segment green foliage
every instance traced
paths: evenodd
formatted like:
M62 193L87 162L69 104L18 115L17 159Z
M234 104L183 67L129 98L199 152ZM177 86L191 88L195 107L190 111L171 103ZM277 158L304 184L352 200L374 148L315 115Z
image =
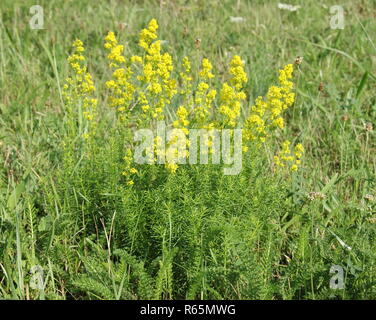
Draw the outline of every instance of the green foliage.
M375 131L376 101L372 89L375 83L375 48L373 14L376 6L368 1L345 1L346 25L344 30L330 30L328 8L313 1L302 1L299 12L278 11L275 1L209 1L168 1L163 5L154 1L39 1L45 10L45 30L28 29L29 8L34 2L4 0L0 7L0 254L0 299L374 299L376 278L375 249L376 222ZM132 187L127 186L122 176L126 134L119 129L114 112L97 105L101 121L94 144L87 147L67 132L67 121L61 98L62 81L67 75L67 58L72 40L80 37L88 49L89 68L99 86L109 79L103 47L103 38L108 30L117 30L119 42L128 41L129 51L137 47L138 31L154 16L160 23L160 37L174 57L192 56L192 69L197 69L202 58L207 56L221 75L231 55L238 54L245 58L249 82L245 91L250 103L274 82L276 67L292 62L298 54L305 57L298 70L297 100L287 116L286 134L303 142L306 150L302 170L288 178L271 172L269 160L252 151L251 156L243 161L243 170L238 176L224 176L219 166L181 166L175 175L169 175L162 166L140 166L138 177ZM334 264L344 268L345 290L330 290L330 269ZM32 288L33 266L42 266L44 285L42 289ZM232 23L229 16L245 16L245 23ZM200 46L195 45L195 38L201 38ZM107 100L105 92L98 99Z

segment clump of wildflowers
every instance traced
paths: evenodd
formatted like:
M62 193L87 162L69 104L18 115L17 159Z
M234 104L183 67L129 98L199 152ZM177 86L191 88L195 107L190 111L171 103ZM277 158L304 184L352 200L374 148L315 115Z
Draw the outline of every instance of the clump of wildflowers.
M72 118L80 110L82 110L82 115L85 120L85 124L81 129L82 136L87 139L94 134L96 126L95 118L96 116L97 100L94 95L96 90L94 84L91 74L87 71L87 67L85 63L86 59L83 54L85 49L81 40L78 39L73 42L73 52L68 58L69 65L74 74L66 79L62 93L64 100L66 104L68 112Z
M220 85L220 89L217 93L216 85L218 81L215 76L213 66L209 59L203 57L195 78L189 57L182 58L181 68L177 80L174 76L174 64L171 54L162 51L161 42L158 38L158 22L153 18L145 29L141 30L138 43L142 54L125 57L124 46L119 44L113 31L106 34L104 47L108 50L107 60L112 71L111 79L105 83L109 93L108 100L110 106L116 109L121 124L128 128L130 123L124 125L123 120L134 121L138 124L154 127L159 120L171 119L173 138L165 142L159 137L155 138L149 152L155 157L150 161L154 163L156 159L161 159L168 171L174 174L177 170L179 157L187 158L189 143L189 128L204 129L243 128L243 152L247 152L250 145L260 146L270 140L276 130L284 128L285 124L283 114L295 102L294 86L292 81L294 65L290 64L279 70L278 84L270 86L265 96L256 97L253 105L249 108L244 105L247 97L245 89L248 79L241 56L235 55L230 61L228 70L229 78ZM85 111L84 115L88 121L93 118L96 102L91 96L95 90L91 76L87 72L82 53L84 49L81 41L77 40L74 44L74 51L68 60L76 76L67 79L66 89L74 93L75 97L66 95L66 101L74 101L77 96L82 97ZM292 149L289 141L284 141L281 150L274 156L274 163L277 168L287 168L292 171L298 170L304 151L303 145L298 144ZM128 185L132 185L138 172L132 163L132 146L124 155L124 167L123 174ZM214 146L209 135L200 137L205 140L210 154L214 152ZM243 121L241 115L242 107L247 116Z

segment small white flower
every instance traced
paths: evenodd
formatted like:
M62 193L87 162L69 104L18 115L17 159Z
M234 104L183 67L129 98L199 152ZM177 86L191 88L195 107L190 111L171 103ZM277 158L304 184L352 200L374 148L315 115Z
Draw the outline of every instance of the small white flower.
M280 3L278 3L278 8L284 10L288 10L293 12L296 11L302 7L298 5L296 5L296 6L288 4Z
M236 23L240 23L245 21L246 19L242 17L236 17L230 16L230 21Z

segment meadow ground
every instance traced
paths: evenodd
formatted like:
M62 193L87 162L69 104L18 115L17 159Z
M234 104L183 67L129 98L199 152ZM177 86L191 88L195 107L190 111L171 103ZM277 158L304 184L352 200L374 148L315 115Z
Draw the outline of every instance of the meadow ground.
M376 299L376 176L375 138L376 118L376 2L369 0L292 1L301 8L295 12L278 9L276 1L182 1L114 1L0 0L0 298L9 299L358 299ZM174 175L159 166L138 167L139 173L132 186L126 184L122 175L124 149L128 136L118 128L116 112L108 106L109 92L104 85L111 77L103 41L109 30L114 31L120 43L125 44L125 56L139 53L138 43L139 33L153 17L159 22L158 35L163 40L162 49L178 62L185 56L190 56L193 70L198 70L204 57L213 62L214 84L223 82L230 58L237 54L243 59L248 81L245 86L246 100L242 105L241 114L246 117L256 97L265 94L278 77L278 70L302 56L302 64L294 66L295 102L284 114L285 127L275 133L275 141L280 142L286 137L294 143L302 143L305 150L298 172L276 173L271 163L274 148L261 147L245 158L241 175L225 176L214 166L181 166ZM78 140L81 133L69 116L63 94L63 85L70 72L67 57L71 54L72 42L77 38L83 41L89 70L97 88L99 122L94 145L87 155ZM44 30L32 30L28 24L32 16L28 9L37 3L44 8ZM332 29L330 23L332 5L343 5L345 29ZM166 109L167 115L176 107L173 102Z

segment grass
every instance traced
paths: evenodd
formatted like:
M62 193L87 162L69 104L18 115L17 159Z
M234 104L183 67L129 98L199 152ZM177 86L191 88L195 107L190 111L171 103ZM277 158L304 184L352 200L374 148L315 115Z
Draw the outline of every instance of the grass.
M0 7L0 151L0 297L6 299L357 299L376 298L375 240L376 184L375 130L376 104L374 93L376 74L375 4L368 1L342 1L345 11L345 29L331 30L329 8L336 1L293 1L303 7L296 12L278 10L276 1L55 1L39 1L45 12L44 30L30 30L28 23L31 16L29 10L35 1L2 0ZM109 30L115 30L121 43L127 43L126 51L128 55L136 50L139 32L153 16L159 21L159 38L168 41L163 45L176 61L189 54L196 69L204 56L212 61L219 79L223 79L228 61L233 54L239 54L245 61L249 79L246 89L248 105L275 81L277 69L301 56L305 58L295 74L297 100L286 116L287 125L282 134L302 142L306 149L303 168L289 180L273 175L266 160L246 161L241 176L223 176L215 167L183 168L176 175L166 176L152 168L142 176L137 188L125 188L119 179L121 168L122 143L117 139L114 114L105 105L100 107L103 134L92 162L77 158L65 158L62 146L66 133L66 117L61 94L62 84L68 73L67 59L73 39L79 38L84 42L91 72L98 87L110 78L102 41ZM338 264L344 269L345 287L341 290L330 289L330 267ZM38 264L44 269L44 288L36 289L31 284L36 275L29 270ZM311 201L307 196L311 192L320 192L326 196ZM230 16L241 16L247 20L240 23L231 22Z

